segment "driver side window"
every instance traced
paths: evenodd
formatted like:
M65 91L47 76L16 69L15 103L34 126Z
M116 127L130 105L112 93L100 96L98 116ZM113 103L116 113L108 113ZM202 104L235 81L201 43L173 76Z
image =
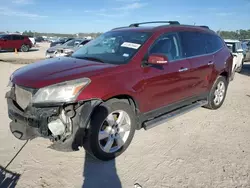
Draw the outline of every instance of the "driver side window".
M149 55L151 54L155 54L155 53L164 55L168 57L169 62L180 59L181 56L180 55L179 41L178 40L177 34L173 33L174 34L165 34L161 36L156 41L151 47L149 51Z

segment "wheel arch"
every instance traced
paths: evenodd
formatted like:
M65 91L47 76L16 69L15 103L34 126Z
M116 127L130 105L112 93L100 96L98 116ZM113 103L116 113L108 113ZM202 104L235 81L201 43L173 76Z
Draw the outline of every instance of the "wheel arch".
M121 95L116 95L108 98L105 100L104 101L104 102L108 102L113 103L113 102L122 101L129 104L130 105L131 105L135 113L137 114L141 111L139 110L139 106L138 102L131 96L126 94L119 94Z
M226 78L227 82L229 82L229 73L226 71L222 71L220 74L220 76L222 76Z

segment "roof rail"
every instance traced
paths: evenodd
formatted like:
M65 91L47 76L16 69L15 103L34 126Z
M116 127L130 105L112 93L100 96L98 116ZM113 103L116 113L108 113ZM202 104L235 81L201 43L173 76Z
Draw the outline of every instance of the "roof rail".
M167 23L171 25L179 25L181 24L177 21L155 21L151 22L147 22L135 23L129 25L129 27L139 27L139 25L147 24L158 23Z
M121 27L113 28L112 30L120 29L125 28L127 28L127 26L123 26L125 27Z
M208 29L211 29L207 26L203 25L202 26L198 26L200 27Z

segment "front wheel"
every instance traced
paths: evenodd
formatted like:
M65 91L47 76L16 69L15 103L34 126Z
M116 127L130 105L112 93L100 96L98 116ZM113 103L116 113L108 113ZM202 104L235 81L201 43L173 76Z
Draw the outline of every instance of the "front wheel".
M88 144L84 146L87 151L93 156L101 160L105 161L113 159L123 153L127 148L130 144L133 138L135 131L136 121L135 114L133 110L129 104L122 102L116 102L112 103L105 103L96 108L91 118L90 123L89 131L87 141Z
M209 108L210 109L217 109L221 107L225 99L227 90L228 82L224 76L219 76L214 83L213 87L212 88L209 93L208 98L208 103L205 107Z

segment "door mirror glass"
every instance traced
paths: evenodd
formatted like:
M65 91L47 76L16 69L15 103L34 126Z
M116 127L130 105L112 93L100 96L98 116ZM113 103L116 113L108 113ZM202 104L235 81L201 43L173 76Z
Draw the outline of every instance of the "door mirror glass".
M148 59L148 63L153 64L167 64L168 63L168 59L167 56L159 54L151 54Z

